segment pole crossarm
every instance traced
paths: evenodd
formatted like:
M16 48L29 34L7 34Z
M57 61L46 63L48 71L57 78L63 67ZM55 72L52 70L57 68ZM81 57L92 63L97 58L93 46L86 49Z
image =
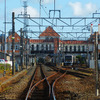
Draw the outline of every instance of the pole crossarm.
M91 33L89 32L85 32L79 31L81 32L74 32L76 31L72 32L69 31L63 32L58 31L57 33L61 33L59 34L64 33L80 33L78 34L83 33L83 34L86 33ZM26 31L29 33L42 33L42 31ZM48 32L51 33L53 32Z
M57 26L55 25L51 22L49 21L45 18L43 19L54 26Z
M30 20L40 26L42 26L36 21L34 21L31 17Z
M85 20L87 19L83 18L73 24L72 26L76 25L77 24L83 20L84 20L85 23L87 21Z
M22 23L23 24L25 23L17 18L16 19L16 20Z
M65 24L69 26L71 26L69 24L62 20L58 18L58 20L59 20Z
M99 21L100 19L100 17L65 17L57 18L53 17L55 18L51 17L53 18L49 17L51 18L47 17L28 17L26 18L30 20L35 23L32 24L36 23L38 25L32 25L38 27L39 24L41 27L45 27L51 24L52 25L55 27L83 27L88 25L89 26L93 23ZM63 22L59 24L61 25L57 24L57 25L53 24L52 20L49 19L53 19L57 21L55 22L58 23L58 21L59 21ZM14 18L18 20L19 19L24 19L24 17L21 17L19 16ZM39 22L36 21L39 20L43 23L40 24ZM94 25L94 27L97 27L99 25ZM49 24L46 23L46 25L44 21L48 22Z
M69 35L75 38L77 38L75 36L70 33L68 33Z
M46 27L47 28L48 26L52 26L55 30L56 27L58 33L60 34L60 35L64 33L64 35L65 37L65 34L69 34L69 36L71 36L75 37L74 33L75 35L76 33L77 38L82 37L84 33L87 37L86 33L87 34L88 34L89 37L91 24L93 24L93 27L96 28L97 28L100 21L100 17L94 17L96 16L88 17L62 17L61 18L60 13L57 9L57 12L59 12L59 16L58 17L54 17L50 16L50 13L49 16L50 17L36 17L26 16L28 17L18 16L14 18L16 19L20 22L24 24L24 22L22 20L26 18L29 22L30 24L29 23L27 27L29 28L30 26L32 30L35 30L31 32L35 34L38 33L42 33ZM62 28L63 26L62 32L58 30L60 29L57 28ZM79 35L77 37L77 34L81 34ZM48 13L52 12L52 9L51 11ZM41 26L41 31L40 29Z

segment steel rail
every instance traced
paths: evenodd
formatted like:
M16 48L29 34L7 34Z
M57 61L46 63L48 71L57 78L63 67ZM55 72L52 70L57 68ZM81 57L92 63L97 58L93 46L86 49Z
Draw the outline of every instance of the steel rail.
M51 87L48 81L46 75L44 74L45 79L49 87L49 98L51 93ZM43 70L42 70L43 71ZM43 73L44 73L44 72Z
M66 71L64 74L59 77L53 82L52 89L53 100L56 100L56 98L54 90L55 85L57 81L66 75Z
M32 81L27 93L25 100L27 100L31 89L33 82L34 81ZM35 78L35 74L36 74L37 67L36 67L34 72L32 80L36 79Z
M38 86L41 82L43 82L45 79L49 87L49 98L51 93L51 87L47 79L45 74L44 74L43 69L40 67L41 72L43 74L44 78L33 85L33 81L31 83L30 87L26 96L25 100L28 100L29 97L29 98L33 90L34 91L36 86ZM36 70L35 70L35 74L32 80L34 80L35 79L35 75L36 75ZM33 85L33 86L32 85Z

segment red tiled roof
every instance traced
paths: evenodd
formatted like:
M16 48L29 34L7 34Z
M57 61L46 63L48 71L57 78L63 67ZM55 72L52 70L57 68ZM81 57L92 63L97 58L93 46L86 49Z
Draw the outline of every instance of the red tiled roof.
M45 31L41 33L39 37L48 36L53 36L60 37L60 35L54 30L53 29L50 25L49 27L47 27Z
M42 40L36 39L32 39L31 38L30 43L38 43L49 42L53 42L53 40Z
M60 40L59 38L59 43L70 44L86 44L87 42L88 41L83 41L71 40ZM37 43L50 42L54 42L54 40L48 41L50 40L42 40L36 39L32 39L31 38L30 43Z
M14 38L15 37L14 41L16 42L20 42L20 37L16 32L15 34ZM5 40L8 42L12 42L12 35L11 35ZM8 39L9 37L9 41Z
M83 41L71 40L66 40L68 41L63 41L64 44L86 44L87 42L88 41Z
M64 43L64 41L59 39L59 43Z

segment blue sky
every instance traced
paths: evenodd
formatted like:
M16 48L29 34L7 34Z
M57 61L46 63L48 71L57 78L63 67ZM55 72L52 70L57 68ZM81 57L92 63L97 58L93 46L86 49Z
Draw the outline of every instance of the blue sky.
M61 16L64 17L78 17L91 16L91 14L97 10L99 13L100 9L100 0L55 0L56 2L56 8L57 10L61 10ZM22 12L23 12L23 7L22 9L23 4L24 3L22 2L26 0L7 0L6 1L7 12L6 10L7 17L6 15L7 19L7 22L11 22L12 15L12 11L14 11L16 14L16 16ZM39 16L39 2L40 0L27 0L28 2L28 6L27 11L28 9L28 15L29 13L32 17L36 17ZM42 1L41 16L43 17L47 17L49 12L49 10L53 10L54 8L54 0L41 0ZM4 31L4 6L5 0L0 0L0 30ZM11 24L7 24L7 31L11 29L12 25ZM19 30L19 27L16 26L16 31Z

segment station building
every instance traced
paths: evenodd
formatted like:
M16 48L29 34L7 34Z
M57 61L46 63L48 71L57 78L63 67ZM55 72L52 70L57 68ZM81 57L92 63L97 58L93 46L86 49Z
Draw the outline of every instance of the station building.
M88 57L91 59L93 58L94 48L94 37L93 39L94 34L91 35L87 41L73 40L62 40L60 39L60 35L50 26L49 26L39 35L39 39L29 39L28 46L28 51L27 49L28 57L28 61L30 64L30 60L31 62L33 56L35 55L39 56L44 57L47 55L56 56L54 55L69 54L78 55L87 56L88 53ZM16 62L20 64L21 53L21 49L20 45L21 41L21 37L16 33L15 34L15 40L14 44L15 50L15 58ZM7 41L6 49L7 47L7 53L11 55L12 55L12 35L9 35L7 38L6 43ZM24 59L26 55L26 53L25 48L23 49L24 53ZM100 43L99 44L99 50L97 51L100 51ZM0 50L1 51L4 51L2 50L1 49L0 47ZM24 44L26 44L25 41ZM0 46L2 47L1 44Z

